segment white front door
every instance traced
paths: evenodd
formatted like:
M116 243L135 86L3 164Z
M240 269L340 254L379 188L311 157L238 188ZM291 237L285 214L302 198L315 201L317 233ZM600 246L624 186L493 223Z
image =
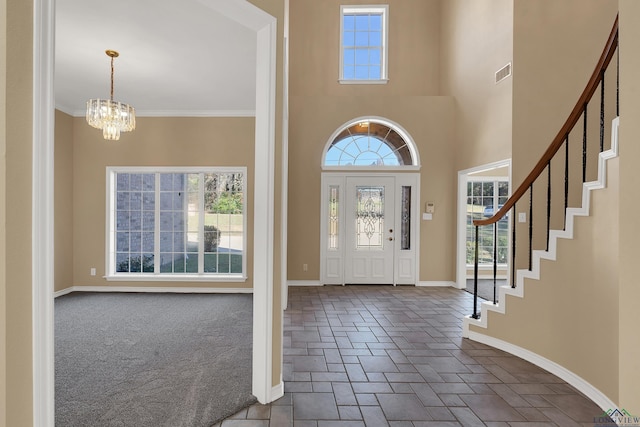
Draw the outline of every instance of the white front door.
M395 222L394 218L395 208L395 197L394 193L395 179L391 177L370 177L347 177L346 187L345 262L345 273L344 282L348 284L394 284L394 272Z
M419 276L419 201L419 173L383 173L371 174L350 172L346 173L322 173L322 206L321 219L320 280L322 284L416 284Z

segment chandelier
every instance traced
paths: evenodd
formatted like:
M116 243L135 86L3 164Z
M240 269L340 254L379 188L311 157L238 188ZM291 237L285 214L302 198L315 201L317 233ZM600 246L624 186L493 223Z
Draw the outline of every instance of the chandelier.
M109 140L119 140L121 132L131 131L135 129L135 109L130 105L113 100L114 74L114 58L119 57L119 52L112 50L106 50L105 52L111 59L111 84L110 99L90 99L87 103L86 120L89 125L95 128L102 129L104 139Z

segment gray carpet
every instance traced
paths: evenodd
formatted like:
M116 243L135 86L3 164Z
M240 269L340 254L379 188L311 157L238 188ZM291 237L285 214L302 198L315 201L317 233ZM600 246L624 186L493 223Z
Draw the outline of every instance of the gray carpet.
M252 296L245 294L153 294L74 293L55 299L55 373L56 427L89 426L159 426L210 427L216 422L255 402L251 392L252 324Z
M493 301L494 295L494 283L493 279L478 279L478 296L483 299L489 301ZM474 293L474 279L467 279L466 287L466 291L472 294ZM507 284L506 279L498 279L496 282L496 300L499 296L498 288Z

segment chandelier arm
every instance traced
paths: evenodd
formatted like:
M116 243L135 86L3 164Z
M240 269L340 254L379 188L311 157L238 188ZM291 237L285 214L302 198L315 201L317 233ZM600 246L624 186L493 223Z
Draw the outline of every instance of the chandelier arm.
M110 96L110 100L113 101L114 95L114 56L111 56L111 77Z

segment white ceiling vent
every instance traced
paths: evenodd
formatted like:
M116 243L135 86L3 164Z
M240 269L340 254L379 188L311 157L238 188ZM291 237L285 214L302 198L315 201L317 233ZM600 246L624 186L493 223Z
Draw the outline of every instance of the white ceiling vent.
M509 63L503 67L495 73L495 82L496 84L500 82L508 77L512 75L511 68L511 63Z

